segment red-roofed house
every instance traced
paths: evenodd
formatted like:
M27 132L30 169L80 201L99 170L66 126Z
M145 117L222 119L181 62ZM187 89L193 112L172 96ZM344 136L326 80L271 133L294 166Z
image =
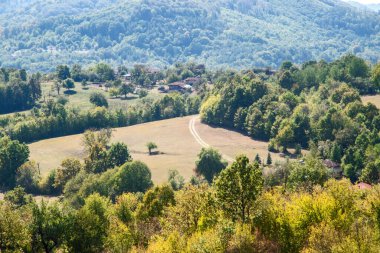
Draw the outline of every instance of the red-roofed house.
M371 189L372 187L371 185L363 182L359 183L354 186L357 187L357 188L362 190L367 189Z

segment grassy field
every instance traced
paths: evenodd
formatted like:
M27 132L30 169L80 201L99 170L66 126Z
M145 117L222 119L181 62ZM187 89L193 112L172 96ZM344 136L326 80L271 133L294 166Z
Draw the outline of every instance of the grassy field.
M75 83L75 88L68 92L64 89L62 87L58 96L56 89L55 91L53 87L53 82L45 82L41 84L42 96L39 103L43 103L44 100L48 100L50 98L56 98L60 96L64 97L68 99L68 105L72 107L76 107L85 110L95 107L89 101L91 93L97 92L102 93L107 98L110 110L125 109L129 106L135 105L143 100L136 95L129 94L126 99L124 98L111 98L108 92L98 87L92 85L88 85L87 89L83 89L80 83ZM163 96L166 95L158 91L157 87L151 90L150 89L146 98L143 99L150 99L154 100ZM24 113L28 114L30 110L23 111L0 115L3 116L12 115L16 113Z
M135 104L142 100L136 95L128 95L127 99L121 98L111 98L107 92L101 88L95 86L90 84L84 90L80 83L75 83L75 88L70 91L72 92L65 92L65 89L61 89L60 95L66 97L69 101L68 105L75 107L78 107L85 110L94 107L89 101L91 93L98 92L104 95L107 99L111 110L118 109L125 109L127 106ZM57 92L52 88L54 83L48 82L42 84L42 90L45 97L47 98L51 96L57 97ZM155 99L164 95L157 90L158 89L153 89L149 91L147 98Z
M131 150L132 156L135 160L140 160L146 163L151 169L154 182L159 183L167 181L169 169L176 169L188 180L194 173L195 162L202 147L192 134L189 128L189 123L194 116L185 117L153 122L129 127L115 129L113 133L113 141L120 141L126 143ZM198 118L195 121L194 127L203 141L216 148L226 156L230 157L234 157L239 154L247 154L252 160L257 152L264 160L267 156L267 143L253 140L238 133L220 128L213 128L200 122ZM82 135L69 136L45 140L30 144L31 159L37 161L40 165L41 172L44 176L52 169L58 167L61 161L65 158L70 157L83 158L84 153L82 148L81 141ZM157 155L149 156L145 144L150 141L155 142L158 146L161 154ZM273 161L284 159L276 154L272 154Z
M371 103L375 105L379 108L380 108L380 95L375 95L373 96L362 96L361 98L364 104L366 104L370 102Z

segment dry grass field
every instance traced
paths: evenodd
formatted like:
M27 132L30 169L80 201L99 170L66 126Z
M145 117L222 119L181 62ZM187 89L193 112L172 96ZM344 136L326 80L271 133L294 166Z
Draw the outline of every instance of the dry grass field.
M195 138L190 128L190 124L194 116L185 117L153 122L129 127L115 129L113 133L113 141L120 141L127 144L135 160L140 160L146 163L151 169L154 182L159 183L167 181L169 169L176 169L188 180L194 173L194 168L197 155L205 144L214 147L224 154L226 159L229 160L239 154L246 154L253 159L257 152L263 159L267 159L267 142L256 141L239 133L220 128L213 128L207 125L201 123L197 116L194 120L194 128L201 140L201 142ZM41 174L46 175L50 169L58 167L60 163L64 158L70 157L83 158L83 152L81 141L82 135L69 136L45 140L30 144L31 159L36 161L40 164ZM158 150L162 154L149 156L145 144L150 141L154 141L158 146ZM273 161L283 159L276 154L272 154Z
M362 96L361 98L364 104L371 103L375 105L376 107L380 108L380 95L375 95L373 96Z

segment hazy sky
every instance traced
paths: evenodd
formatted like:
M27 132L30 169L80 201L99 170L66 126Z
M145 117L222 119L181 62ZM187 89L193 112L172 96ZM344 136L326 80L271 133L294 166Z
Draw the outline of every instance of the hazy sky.
M380 0L350 0L353 1L358 2L364 4L365 4L380 3ZM351 1L349 0L344 0L347 1Z

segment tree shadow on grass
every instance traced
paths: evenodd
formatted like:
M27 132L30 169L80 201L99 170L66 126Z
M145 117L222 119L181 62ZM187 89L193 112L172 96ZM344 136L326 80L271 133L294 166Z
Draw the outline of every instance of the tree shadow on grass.
M70 95L74 95L77 94L77 91L73 90L67 90L63 92L65 93L63 94L70 96Z
M138 97L134 97L129 96L125 97L120 97L121 100L128 100L126 101L130 100L134 100L139 98Z

